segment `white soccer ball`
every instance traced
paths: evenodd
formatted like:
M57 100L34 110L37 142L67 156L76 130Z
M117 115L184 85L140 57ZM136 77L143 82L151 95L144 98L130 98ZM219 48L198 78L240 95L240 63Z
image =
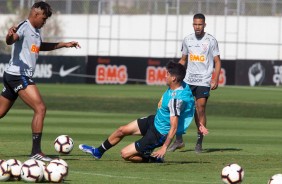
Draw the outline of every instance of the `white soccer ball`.
M282 184L282 174L276 174L274 175L269 179L268 184Z
M65 167L67 171L65 178L68 174L68 172L69 168L67 162L66 163L63 159L57 158L53 159L50 163L59 163L65 166Z
M44 174L44 178L49 182L58 183L63 182L63 181L66 177L67 173L67 169L66 168L63 164L54 162L50 162L46 168L45 167Z
M238 184L242 182L244 177L244 171L242 167L235 163L225 166L222 170L221 175L221 177L222 181L226 184Z
M28 159L30 160L25 161L22 166L21 171L21 176L22 180L26 181L27 182L40 182L42 180L43 176L43 172L42 167L37 161L33 159Z
M54 142L54 146L56 151L63 154L69 154L72 150L74 146L74 144L73 140L70 136L66 135L61 135L57 137Z
M10 177L11 170L9 165L8 164L5 160L0 160L0 181L7 181Z
M10 159L6 161L10 167L11 169L11 175L10 180L19 181L21 178L21 172L22 162L16 159Z

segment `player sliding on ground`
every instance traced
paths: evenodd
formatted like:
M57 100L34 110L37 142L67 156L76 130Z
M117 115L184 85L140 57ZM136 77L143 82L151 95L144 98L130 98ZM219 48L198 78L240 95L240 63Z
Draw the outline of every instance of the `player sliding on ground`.
M41 140L46 109L45 104L37 87L32 78L35 71L37 61L39 53L39 51L49 51L65 47L67 48L74 47L81 47L77 42L66 42L52 43L42 42L41 33L40 29L44 26L48 18L52 16L52 11L50 5L42 1L40 2L36 2L31 8L28 19L22 22L18 26L14 26L9 29L6 38L6 42L8 45L12 45L12 49L11 58L8 66L5 70L3 77L4 88L3 89L0 98L0 118L4 117L13 105L18 96L34 111L32 122L32 149L30 157L34 159L45 161L51 161L51 159L41 152Z
M181 134L185 133L193 118L194 112L194 99L189 87L183 81L186 72L184 66L178 63L170 62L167 65L166 84L170 87L166 90L158 104L157 114L135 120L127 125L120 127L115 131L97 148L83 144L79 145L79 147L82 151L91 154L95 159L100 159L105 152L120 142L125 136L134 135L142 135L142 138L133 143L130 144L121 150L121 156L125 161L140 162L164 162L164 157L168 147L176 133ZM203 134L207 134L208 130L203 126L199 125ZM157 151L153 152L156 147L161 147Z

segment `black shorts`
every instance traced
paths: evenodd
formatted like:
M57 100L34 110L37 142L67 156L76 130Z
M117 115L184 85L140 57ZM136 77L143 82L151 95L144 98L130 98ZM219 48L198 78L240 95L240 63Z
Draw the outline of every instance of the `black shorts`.
M194 97L197 99L202 98L208 98L210 95L210 87L202 86L189 85L190 88Z
M4 71L3 80L3 84L4 86L1 95L6 98L10 100L16 100L18 96L18 91L22 89L24 89L29 85L35 85L35 84L32 79L26 76L18 76L9 74L5 72Z
M155 115L150 115L150 116L143 118L138 119L137 121L141 134L143 137L137 141L135 143L135 147L138 152L143 156L146 157L150 156L152 152L154 149L163 145L166 139L167 135L163 135L158 132L154 125L154 121Z

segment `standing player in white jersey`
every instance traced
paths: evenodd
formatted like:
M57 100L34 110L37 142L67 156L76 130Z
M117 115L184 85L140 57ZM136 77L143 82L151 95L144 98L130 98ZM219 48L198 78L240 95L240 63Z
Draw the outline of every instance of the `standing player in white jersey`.
M38 58L39 51L48 51L66 47L66 48L73 47L80 47L77 42L66 42L52 43L42 42L40 30L45 24L47 19L52 16L52 11L50 5L42 1L40 2L36 2L31 8L28 19L22 22L18 26L14 26L9 29L6 38L6 42L8 45L12 45L12 49L11 58L8 66L5 70L3 77L4 88L3 89L0 98L0 118L3 118L13 105L18 96L34 111L32 122L32 149L30 157L38 160L47 161L51 161L51 159L43 154L41 150L41 139L43 128L43 124L46 112L46 108L43 100L37 87L32 79L35 69L36 62Z
M204 29L206 25L205 20L205 16L200 13L194 15L193 20L193 27L195 33L191 34L184 38L182 45L182 56L179 62L184 65L187 63L187 67L186 74L184 81L189 85L195 99L195 104L196 108L195 115L195 122L198 128L198 137L197 142L195 148L196 153L201 153L202 149L203 135L199 129L202 125L206 127L207 120L206 115L206 106L208 98L210 94L210 90L214 90L217 89L218 85L219 76L221 68L221 63L219 50L217 40L211 35L205 32ZM174 151L181 148L185 146L183 140L182 135L177 135L174 143L170 146L169 151ZM212 80L212 73L214 70L214 77Z

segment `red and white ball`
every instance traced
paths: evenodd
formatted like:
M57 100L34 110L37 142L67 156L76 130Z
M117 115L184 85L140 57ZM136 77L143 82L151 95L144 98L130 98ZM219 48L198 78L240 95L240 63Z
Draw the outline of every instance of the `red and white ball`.
M28 159L30 160L25 161L22 166L21 171L21 176L22 180L26 181L27 182L40 182L43 178L43 172L42 167L37 161L33 159Z
M63 154L69 154L72 150L74 146L74 144L73 140L70 136L66 135L61 135L57 137L54 142L54 146L56 151Z
M276 174L274 175L269 179L268 184L282 184L282 174Z
M58 158L53 159L50 163L59 163L65 166L65 167L67 171L65 178L68 174L68 172L69 168L67 162L62 159Z
M9 180L11 174L11 170L9 165L8 164L5 160L0 160L0 181L5 181Z
M239 165L235 163L225 166L222 170L221 175L221 177L222 181L226 184L238 184L242 182L244 177L244 172L243 168Z
M10 159L6 161L10 167L11 169L11 175L10 180L19 181L21 178L21 172L22 162L16 159Z
M58 183L63 182L67 175L67 171L66 167L62 164L57 162L50 162L46 168L45 167L44 174L44 178L49 182Z

